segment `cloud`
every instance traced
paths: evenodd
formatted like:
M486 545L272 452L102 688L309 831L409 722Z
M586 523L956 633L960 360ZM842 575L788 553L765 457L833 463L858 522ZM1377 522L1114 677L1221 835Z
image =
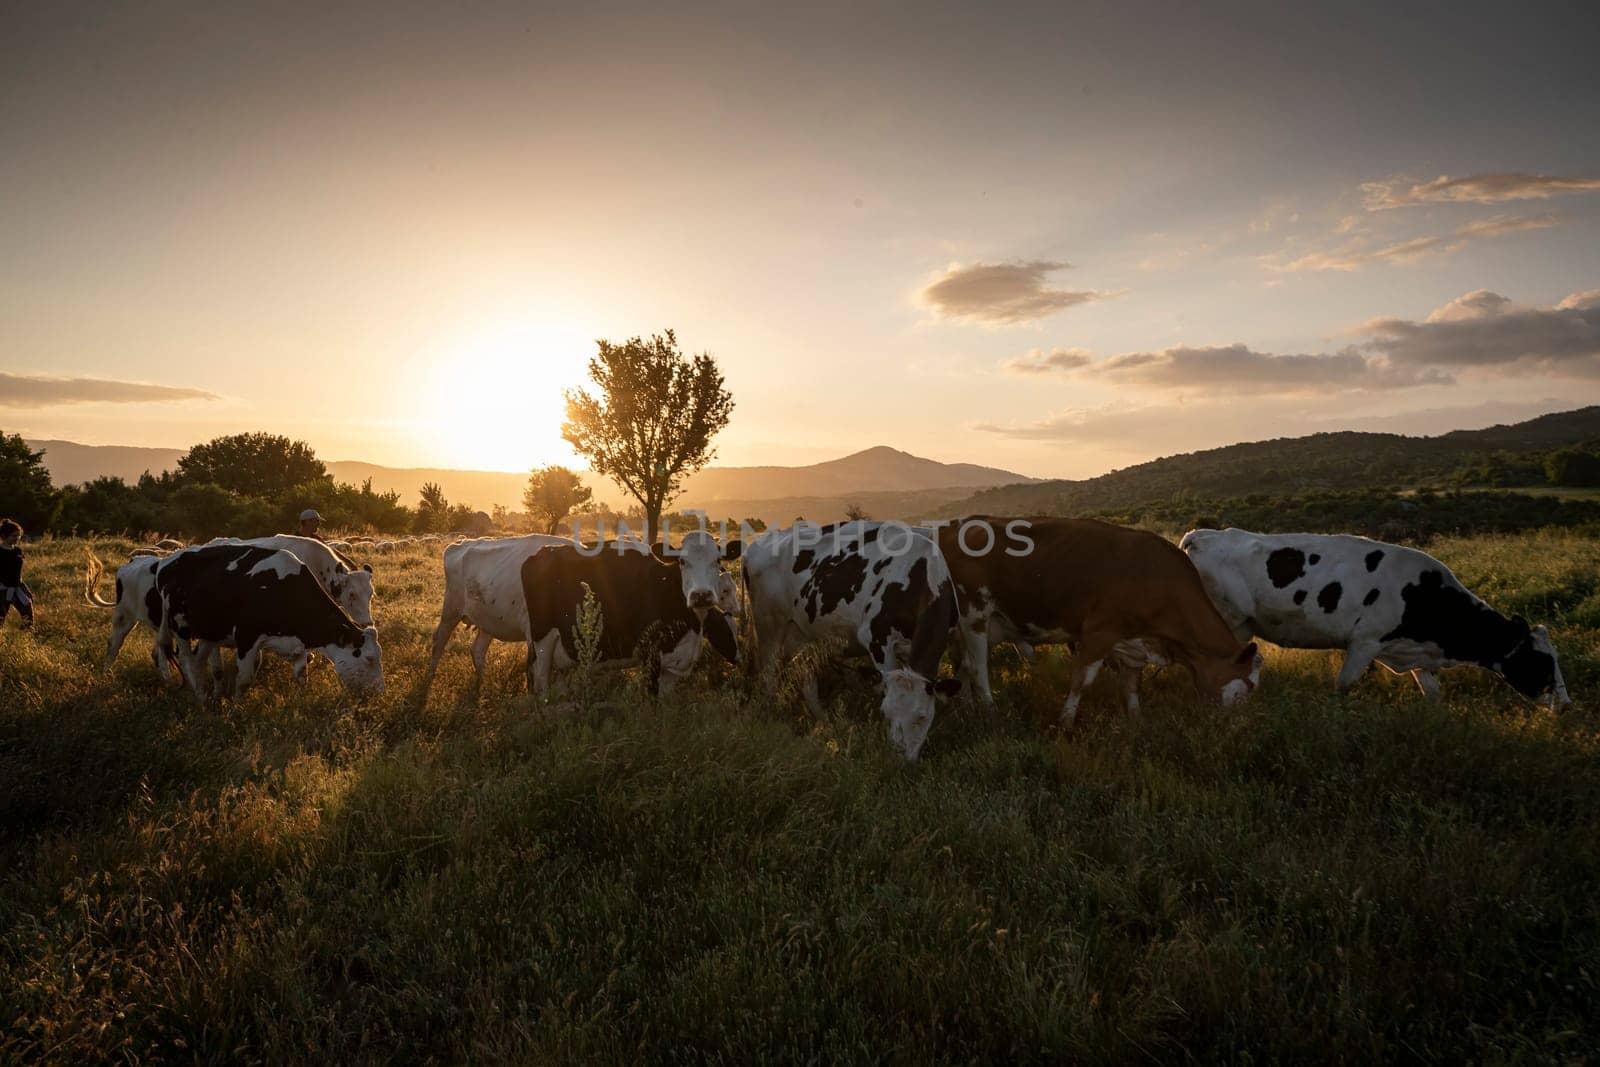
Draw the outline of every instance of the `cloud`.
M1070 267L1066 262L1037 260L995 264L951 265L942 276L924 288L920 294L922 301L940 315L992 324L1009 325L1035 320L1076 306L1119 296L1122 292L1052 289L1047 286L1046 275Z
M1372 264L1413 264L1431 255L1449 255L1461 250L1473 241L1556 226L1562 220L1552 213L1526 216L1497 216L1467 223L1444 236L1421 236L1371 249L1364 241L1345 245L1339 250L1310 252L1282 266L1283 271L1355 271ZM1347 228L1335 232L1346 232Z
M1421 322L1392 318L1373 319L1357 331L1371 339L1360 347L1397 367L1482 368L1537 367L1549 372L1581 378L1600 378L1600 289L1575 293L1548 307L1518 305L1497 293L1481 289L1458 298L1437 309Z
M1305 355L1257 352L1240 343L1226 346L1175 346L1156 352L1138 352L1115 356L1092 366L1087 373L1119 383L1158 389L1217 388L1234 392L1284 394L1323 392L1330 390L1379 390L1452 383L1449 374L1426 368L1398 367L1382 356L1369 356L1348 348L1338 353Z
M1040 374L1080 369L1092 362L1092 355L1086 349L1058 347L1046 352L1036 348L1021 357L1003 361L1000 366L1009 373Z
M215 394L195 388L177 387L92 378L65 378L0 372L0 407L23 408L37 408L87 403L133 403L166 402L195 399L212 400L221 399Z
M1600 191L1600 178L1563 177L1521 173L1487 173L1455 178L1442 176L1431 181L1420 182L1407 178L1394 178L1383 181L1365 183L1361 186L1367 210L1374 211L1432 203L1470 203L1487 204L1530 199L1545 199L1557 195Z

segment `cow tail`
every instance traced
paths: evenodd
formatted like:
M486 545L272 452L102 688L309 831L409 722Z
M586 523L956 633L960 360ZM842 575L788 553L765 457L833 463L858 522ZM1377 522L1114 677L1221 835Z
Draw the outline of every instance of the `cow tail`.
M97 590L98 583L104 572L104 565L91 549L85 548L87 563L85 579L85 598L92 605L103 608L115 608L117 603L113 600L109 601L100 597Z

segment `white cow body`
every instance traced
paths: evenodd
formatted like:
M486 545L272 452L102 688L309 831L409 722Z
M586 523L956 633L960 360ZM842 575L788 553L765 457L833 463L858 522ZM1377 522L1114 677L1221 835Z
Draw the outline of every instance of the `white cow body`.
M1374 661L1396 673L1411 672L1422 692L1434 699L1440 690L1432 672L1451 665L1478 665L1501 675L1523 694L1534 697L1548 689L1556 703L1570 703L1553 646L1544 627L1531 628L1521 617L1506 618L1469 591L1439 560L1420 550L1355 536L1299 534L1263 535L1237 529L1189 531L1180 543L1200 573L1208 594L1241 640L1254 635L1289 648L1344 649L1347 657L1336 682L1341 693L1351 687Z

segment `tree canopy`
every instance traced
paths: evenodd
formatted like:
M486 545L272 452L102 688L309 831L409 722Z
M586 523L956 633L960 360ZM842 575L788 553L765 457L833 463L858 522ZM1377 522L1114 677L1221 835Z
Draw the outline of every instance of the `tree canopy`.
M34 452L20 435L6 435L0 432L0 518L13 518L29 532L44 532L57 518L60 502L43 459L45 452Z
M567 390L563 437L601 474L609 477L641 504L645 514L647 540L654 540L659 530L661 512L679 493L684 478L705 465L715 454L711 441L728 424L734 404L715 359L705 352L691 357L682 352L672 329L645 340L636 336L620 344L601 340L587 368L595 391Z
M268 433L252 432L219 437L194 447L178 461L178 474L184 482L216 485L236 495L275 498L290 488L328 478L326 468L307 443Z
M575 509L587 504L593 497L592 488L583 484L578 474L565 466L552 465L531 471L523 497L524 510L536 524L542 524L546 534L554 534L562 520Z

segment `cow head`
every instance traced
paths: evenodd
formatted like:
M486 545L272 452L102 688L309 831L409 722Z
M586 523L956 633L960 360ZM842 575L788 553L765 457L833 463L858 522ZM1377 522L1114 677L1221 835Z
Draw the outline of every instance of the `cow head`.
M1263 660L1254 642L1249 642L1232 658L1219 657L1207 658L1194 666L1197 685L1206 696L1217 700L1225 707L1231 707L1244 699L1258 687Z
M1504 659L1494 664L1493 668L1522 695L1535 700L1547 692L1551 694L1552 705L1564 707L1572 703L1561 675L1555 650L1545 627L1530 628L1524 617L1517 616L1512 619L1518 638L1517 643Z
M936 695L952 695L960 689L960 680L947 678L933 681L912 670L904 668L884 673L885 692L882 704L882 711L888 723L890 742L909 760L916 760L933 721Z
M320 649L333 664L343 685L354 691L369 693L381 693L384 688L381 654L376 627L368 625L352 639L347 637Z
M358 570L341 572L332 578L328 591L331 596L350 616L354 622L361 626L372 626L371 603L373 592L372 574L369 567Z
M714 606L726 614L735 614L737 606L732 579L722 568L723 559L733 560L740 556L741 542L734 540L721 547L708 531L697 530L688 534L673 555L678 561L686 605L699 616Z

